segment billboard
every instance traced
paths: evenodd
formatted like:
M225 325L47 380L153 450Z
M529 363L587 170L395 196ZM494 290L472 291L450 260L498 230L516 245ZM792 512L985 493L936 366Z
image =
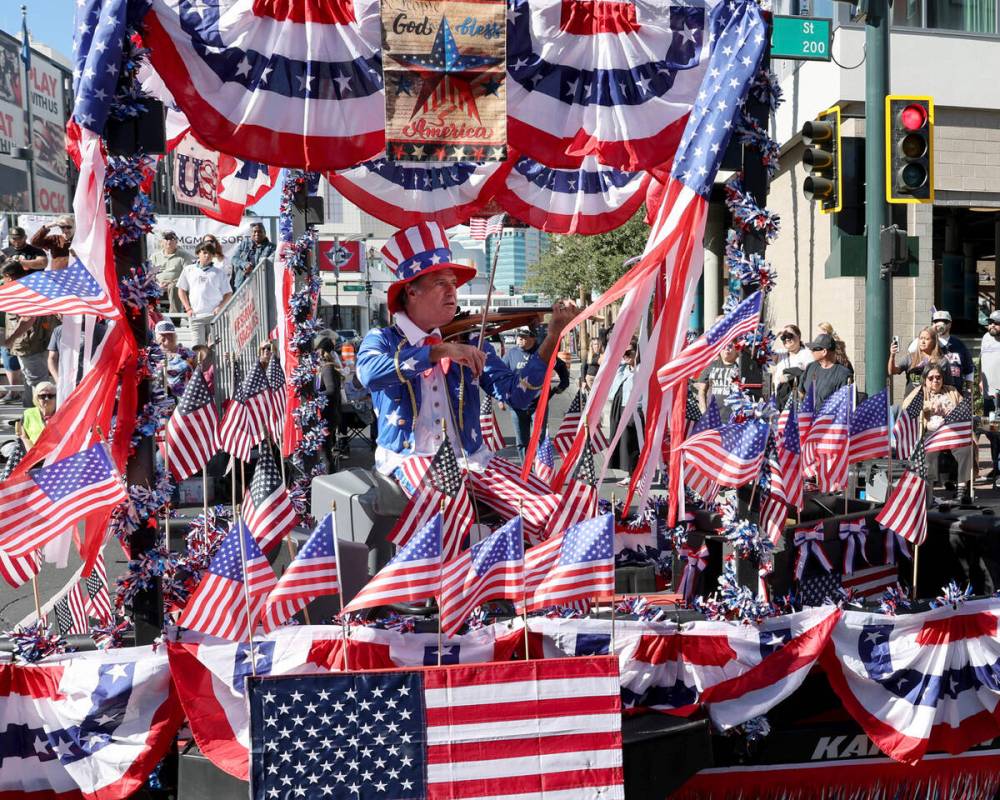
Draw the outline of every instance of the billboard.
M28 184L25 162L9 158L11 148L25 146L26 132L24 112L23 70L19 55L19 47L16 41L0 36L0 211L28 210Z

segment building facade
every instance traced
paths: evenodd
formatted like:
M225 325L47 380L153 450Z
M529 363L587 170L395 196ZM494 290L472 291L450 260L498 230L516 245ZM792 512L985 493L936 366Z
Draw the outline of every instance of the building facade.
M523 290L530 268L539 261L549 244L549 234L530 228L505 227L501 238L491 237L486 246L486 262L491 265L498 248L496 276L494 281L495 291L506 294L515 294Z

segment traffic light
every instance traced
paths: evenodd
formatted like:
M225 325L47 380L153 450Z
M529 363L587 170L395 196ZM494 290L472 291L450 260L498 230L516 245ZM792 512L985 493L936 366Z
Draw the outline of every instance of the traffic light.
M514 296L515 294L515 287L512 285L508 285L508 290L509 296Z
M801 134L806 147L802 159L803 166L809 174L803 184L803 191L808 199L818 202L822 213L836 213L842 209L842 185L840 115L840 106L834 106L817 114L817 118L804 124Z
M886 99L886 202L897 204L914 203L932 203L934 199L933 168L933 134L934 116L933 101L932 97L889 95Z

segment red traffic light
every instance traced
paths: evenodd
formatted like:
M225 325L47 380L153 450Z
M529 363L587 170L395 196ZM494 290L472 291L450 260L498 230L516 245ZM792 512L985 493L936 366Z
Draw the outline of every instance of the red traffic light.
M911 103L903 108L899 114L899 119L901 124L906 130L915 131L924 127L927 122L928 116L926 107L918 103Z

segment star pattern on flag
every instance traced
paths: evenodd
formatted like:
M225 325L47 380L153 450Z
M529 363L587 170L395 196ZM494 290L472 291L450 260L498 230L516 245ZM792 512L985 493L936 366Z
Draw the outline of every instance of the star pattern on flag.
M457 496L463 484L461 472L453 448L449 445L440 447L428 469L428 479L434 488L453 499Z
M210 404L213 400L201 370L196 370L182 396L177 408L177 412L182 415L189 415Z
M75 99L73 117L79 125L98 133L102 132L106 124L117 86L125 32L127 0L77 0L73 49L75 56L73 79Z
M874 398L877 402L866 401L860 404L851 418L850 433L852 437L864 431L887 426L887 406L885 400L885 390L881 390Z
M514 523L519 522L519 518L514 519L497 532L503 535L489 537L473 546L472 553L471 565L477 576L483 576L490 568L501 562L523 559L524 553L522 526Z
M36 484L55 502L85 486L92 485L106 479L114 474L114 468L102 444L96 444L88 449L56 462L31 474Z
M440 516L436 515L430 522L422 527L412 538L403 549L398 552L393 560L396 564L427 559L439 558L441 553L441 533Z
M243 577L242 554L239 537L244 535L244 546L248 547L253 540L245 526L240 525L238 531L234 530L223 541L213 558L209 567L209 571L221 577L242 583Z
M613 557L613 519L611 515L603 515L579 523L566 532L560 551L559 566L565 566L609 559Z

